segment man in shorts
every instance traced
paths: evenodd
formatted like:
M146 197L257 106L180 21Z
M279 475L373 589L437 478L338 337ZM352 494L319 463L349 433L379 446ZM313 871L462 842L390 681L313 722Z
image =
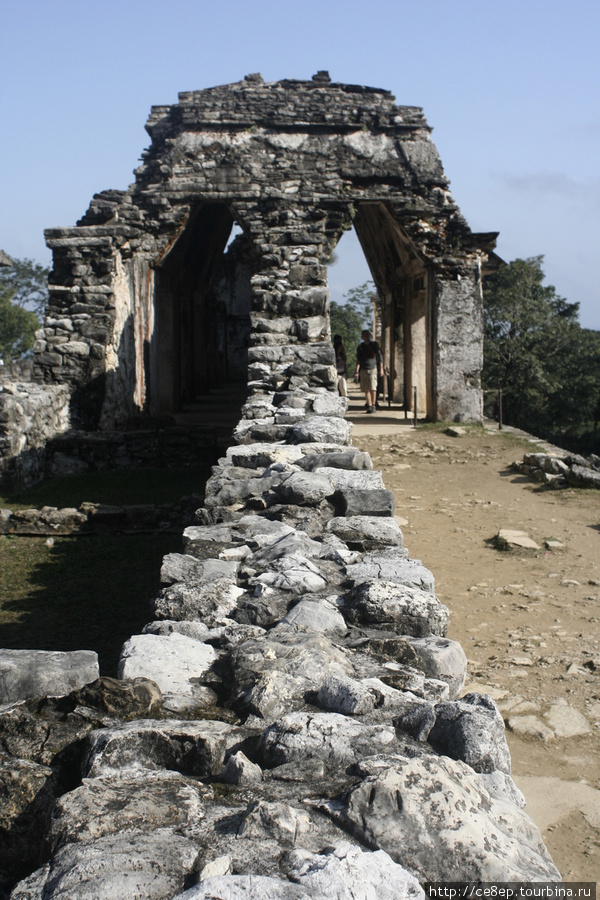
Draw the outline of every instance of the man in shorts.
M376 407L378 378L383 376L383 358L377 342L371 340L371 334L369 330L362 330L362 343L358 346L356 356L357 360L356 375L360 375L360 388L365 393L367 414L375 412Z

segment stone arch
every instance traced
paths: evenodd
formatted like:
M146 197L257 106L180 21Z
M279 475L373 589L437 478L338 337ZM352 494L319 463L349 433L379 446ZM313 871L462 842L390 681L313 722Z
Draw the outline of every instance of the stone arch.
M248 383L251 393L306 384L331 388L326 264L343 230L353 222L383 299L383 339L394 399L411 409L414 386L418 389L419 411L434 420L481 421L482 274L497 263L493 251L496 234L472 234L453 199L421 108L397 105L388 90L332 82L325 72L308 81L285 80L266 84L256 75L237 83L180 94L178 104L154 107L146 126L152 140L129 190L99 193L75 228L49 230L46 234L55 259L45 333L36 350L34 373L38 381L67 383L71 387L73 420L81 427L109 428L133 415L175 410L209 386L212 370L221 378L227 365L218 343L231 337L236 305L243 294L245 323L235 355L239 373L245 358L240 340L248 342ZM233 220L243 226L245 238L222 266L221 261ZM215 348L208 371L206 352Z
M417 400L417 413L435 419L433 349L434 333L428 264L391 210L382 202L358 204L354 221L356 232L371 271L381 302L378 326L390 397L394 402L402 404L406 410L414 411L415 387Z

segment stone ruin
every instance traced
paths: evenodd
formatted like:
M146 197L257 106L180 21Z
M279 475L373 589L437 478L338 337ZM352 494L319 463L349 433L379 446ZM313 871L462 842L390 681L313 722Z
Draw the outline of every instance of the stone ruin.
M178 104L153 107L146 127L152 139L128 191L108 190L95 195L85 216L73 227L48 229L45 240L54 253L46 320L35 346L33 381L43 386L69 388L67 407L62 395L54 400L69 412L70 429L85 433L124 430L140 417L148 423L181 413L216 386L238 381L257 393L303 382L330 388L335 377L328 320L327 265L342 234L354 225L381 300L379 325L390 399L412 412L416 387L418 412L431 420L482 421L482 276L498 262L493 252L496 234L473 234L458 210L421 108L398 106L387 90L331 82L327 72L318 72L311 81L286 80L266 84L258 74L234 84L180 94Z
M148 626L123 645L117 679L100 677L96 654L0 650L0 847L1 885L12 900L130 900L268 900L325 900L334 897L422 898L424 882L559 881L560 877L514 783L501 714L490 696L464 693L467 660L459 644L447 638L449 611L436 597L433 574L410 556L394 514L394 499L366 454L352 446L346 399L336 395L328 332L325 263L337 234L353 217L364 224L363 243L382 235L381 272L391 276L395 259L407 293L393 296L393 308L407 311L394 352L406 354L420 302L413 291L418 264L428 285L422 335L437 324L424 375L434 414L476 420L481 405L478 383L481 251L449 197L419 110L394 107L386 92L332 84L322 73L312 81L264 85L256 76L237 85L182 96L179 106L154 110L150 126L155 140L131 193L97 197L83 225L49 236L64 267L36 364L46 378L70 379L73 416L90 426L114 423L138 410L166 412L212 374L193 366L199 338L189 318L196 311L213 324L213 372L227 366L228 307L219 319L220 276L202 248L224 245L234 210L222 198L236 193L235 218L243 224L231 275L235 297L248 296L250 392L230 446L207 483L204 505L184 533L183 552L166 555ZM190 214L190 192L205 178L221 189ZM367 198L353 208L332 196L336 187ZM168 233L161 269L148 261ZM157 299L153 318L147 315L146 290ZM157 336L166 316L170 338ZM316 172L324 185L315 203Z

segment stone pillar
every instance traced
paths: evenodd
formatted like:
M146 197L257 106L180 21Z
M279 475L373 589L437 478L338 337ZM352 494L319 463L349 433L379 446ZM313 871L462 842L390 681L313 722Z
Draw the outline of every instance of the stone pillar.
M482 408L481 370L483 362L483 305L480 263L476 262L470 268L462 267L460 272L450 275L438 273L434 275L434 304L436 320L435 398L437 420L480 424L482 420Z

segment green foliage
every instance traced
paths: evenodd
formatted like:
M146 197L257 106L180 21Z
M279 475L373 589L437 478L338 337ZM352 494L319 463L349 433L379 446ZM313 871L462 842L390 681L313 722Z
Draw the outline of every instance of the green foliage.
M0 267L0 357L5 362L11 362L27 355L33 346L35 332L40 326L38 315L42 314L46 304L48 295L47 282L49 270L28 259L11 259L11 267Z
M363 284L350 290L345 293L341 305L332 300L330 307L330 320L332 336L340 334L346 351L348 376L351 378L354 373L356 362L356 349L361 340L361 333L364 328L372 329L372 302L377 296L373 281L368 281Z
M32 311L13 305L8 297L0 296L0 357L4 362L8 363L23 357L32 349L35 338L35 332L40 326L40 322L37 317Z
M49 269L29 259L11 258L11 267L0 267L0 297L3 301L6 297L17 307L30 310L42 318L48 299L48 283Z
M483 387L489 391L487 411L497 415L497 403L493 390L503 388L503 421L543 437L559 440L591 428L600 401L600 333L580 328L578 320L578 303L569 303L558 295L553 286L543 284L542 256L523 259L516 259L487 278L484 284L484 354Z

